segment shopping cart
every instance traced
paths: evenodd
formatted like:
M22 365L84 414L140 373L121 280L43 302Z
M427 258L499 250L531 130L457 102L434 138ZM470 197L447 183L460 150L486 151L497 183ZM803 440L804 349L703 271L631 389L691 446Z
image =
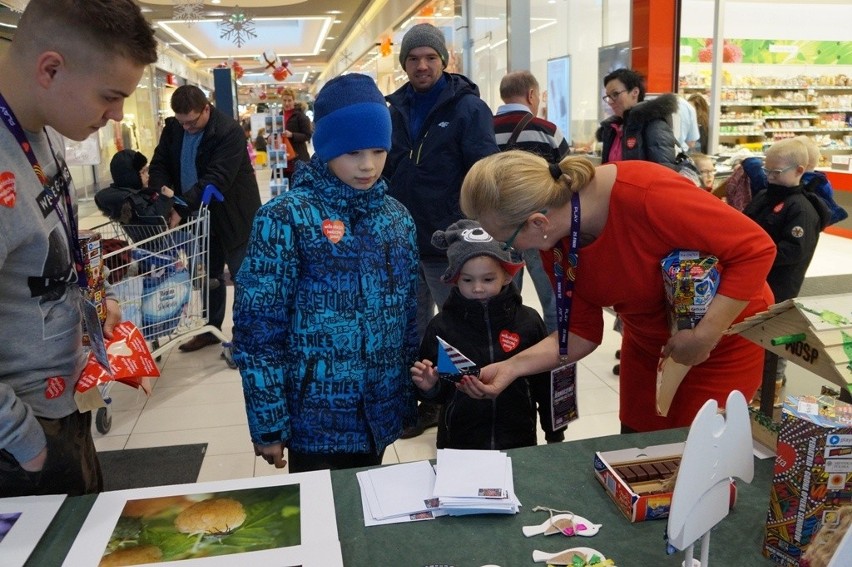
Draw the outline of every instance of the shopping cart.
M104 250L103 263L108 269L108 280L122 309L122 319L131 321L137 326L148 343L153 356L158 362L164 353L195 336L204 333L212 333L224 343L222 355L229 367L235 368L230 345L221 330L208 324L209 288L209 208L203 206L178 227L169 228L162 217L140 218L137 224L124 224L112 221L92 229L100 233ZM112 381L100 386L106 405L98 410L95 420L97 431L107 433L111 425L109 389Z

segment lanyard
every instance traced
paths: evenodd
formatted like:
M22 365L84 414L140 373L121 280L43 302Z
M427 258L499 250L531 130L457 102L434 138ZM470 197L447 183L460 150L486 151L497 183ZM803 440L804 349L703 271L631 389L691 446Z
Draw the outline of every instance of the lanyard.
M64 161L60 161L55 154L49 136L45 133L52 156L57 167L57 174L52 182L47 178L35 155L24 131L2 94L0 92L0 115L4 124L15 138L27 158L44 190L38 199L40 208L46 217L49 208L53 208L57 214L64 229L72 255L79 284L83 288L87 287L87 280L84 268L84 258L80 247L78 228L73 209L73 204L70 191L70 174ZM64 206L60 207L60 195Z
M571 306L578 260L578 254L580 227L580 209L579 194L575 191L572 196L571 203L571 213L572 217L568 255L564 258L564 250L562 240L554 251L554 272L556 287L557 318L559 349L560 359L568 356L568 338ZM567 271L562 260L567 260Z

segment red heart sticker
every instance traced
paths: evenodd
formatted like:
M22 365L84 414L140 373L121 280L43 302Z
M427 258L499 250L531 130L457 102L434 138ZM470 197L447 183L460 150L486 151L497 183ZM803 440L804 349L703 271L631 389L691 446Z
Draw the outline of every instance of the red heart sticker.
M325 219L322 224L322 232L331 242L335 244L341 240L345 232L345 227L342 221L338 220L331 220Z
M47 379L47 384L45 390L45 395L46 399L55 399L62 395L66 387L66 381L60 376L55 376Z
M637 139L633 137L629 137L631 138L627 138L626 143L627 148L629 149L633 149L636 147L637 143Z
M9 171L0 173L0 205L12 208L15 206L16 200L15 175Z
M506 330L502 330L499 335L499 339L501 347L505 352L510 352L518 347L520 341L520 337L517 333L513 333Z

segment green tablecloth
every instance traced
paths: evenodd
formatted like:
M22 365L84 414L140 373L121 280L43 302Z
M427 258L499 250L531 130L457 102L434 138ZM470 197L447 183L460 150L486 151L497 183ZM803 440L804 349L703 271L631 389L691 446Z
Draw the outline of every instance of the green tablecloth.
M618 510L593 475L594 452L685 441L687 429L645 434L619 435L508 451L513 463L515 490L523 506L518 515L491 515L439 518L432 521L365 527L356 474L358 469L331 472L339 536L345 565L349 567L383 567L441 565L472 567L490 564L506 567L533 566L532 553L534 549L552 553L576 546L592 547L615 560L619 567L670 566L681 565L682 554L666 556L664 542L665 520L632 524ZM727 566L773 565L761 552L773 463L772 459L755 462L755 478L750 485L738 481L738 499L735 509L714 530L711 536L710 561L712 565ZM94 495L67 499L29 561L28 566L47 567L61 564L94 501ZM524 537L521 530L524 525L539 524L546 519L545 513L530 511L537 505L571 511L603 526L597 536L567 538L559 535Z

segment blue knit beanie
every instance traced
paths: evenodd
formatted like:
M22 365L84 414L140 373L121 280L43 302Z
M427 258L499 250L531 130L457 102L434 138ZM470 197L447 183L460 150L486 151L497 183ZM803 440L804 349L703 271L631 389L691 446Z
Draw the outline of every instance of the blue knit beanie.
M391 147L391 123L390 114L385 100L372 78L361 74L351 73L333 79L323 86L315 101L314 108L314 117L315 123L312 141L316 154L325 162L352 151L376 148L381 148L389 151Z

